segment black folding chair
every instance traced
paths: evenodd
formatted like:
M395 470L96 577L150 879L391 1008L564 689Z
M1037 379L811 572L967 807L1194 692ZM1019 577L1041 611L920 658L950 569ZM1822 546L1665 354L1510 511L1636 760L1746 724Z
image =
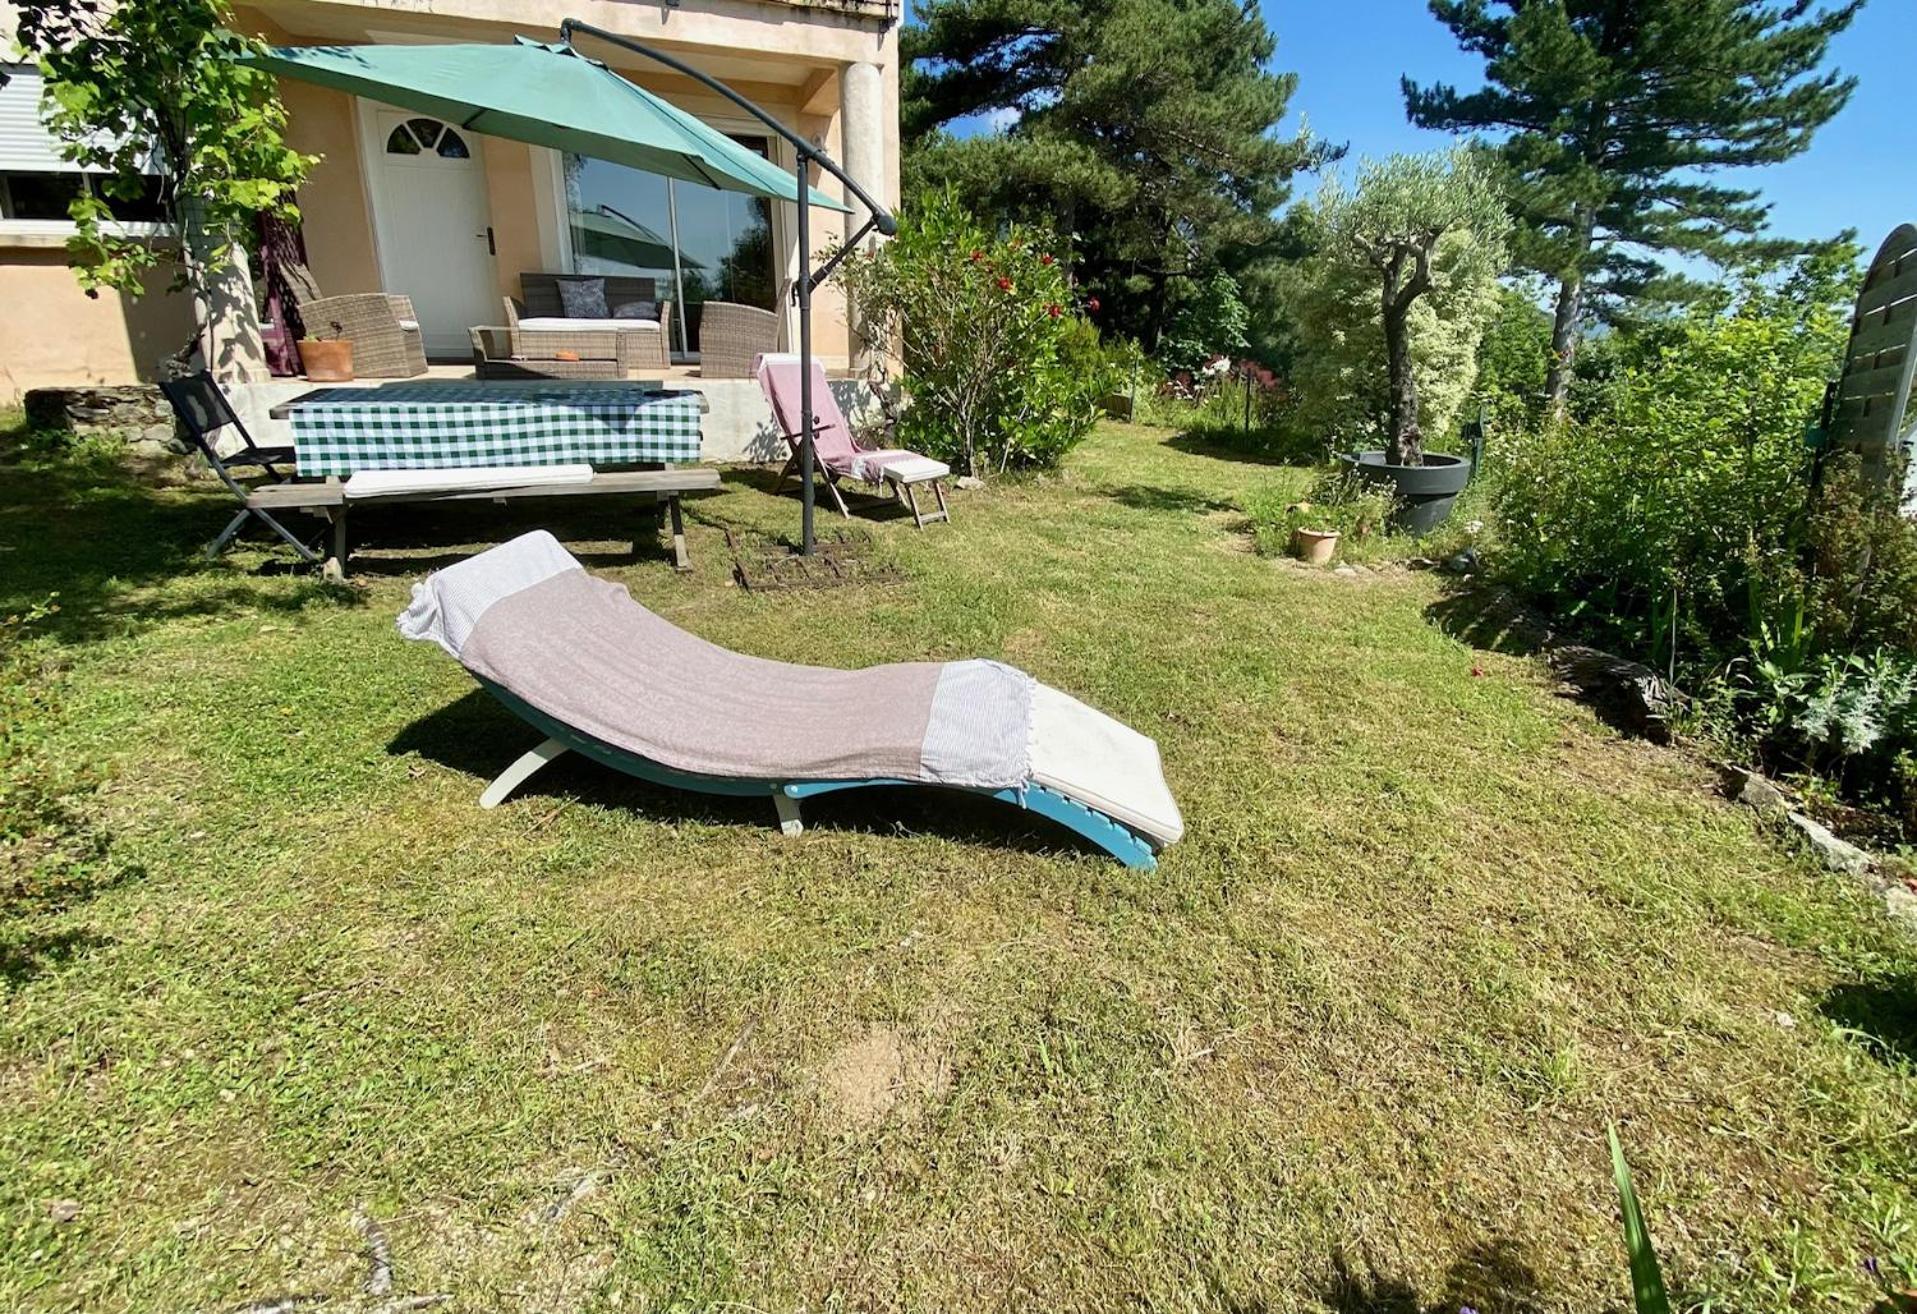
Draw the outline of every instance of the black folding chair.
M196 447L220 479L243 506L207 549L208 558L216 556L235 536L250 516L259 519L294 549L307 564L319 565L323 558L265 510L250 504L248 488L235 477L233 470L259 468L274 482L285 482L291 477L277 467L295 467L295 456L293 447L262 447L256 444L210 373L204 372L158 384ZM240 437L242 447L223 458L218 452L214 435L228 426Z

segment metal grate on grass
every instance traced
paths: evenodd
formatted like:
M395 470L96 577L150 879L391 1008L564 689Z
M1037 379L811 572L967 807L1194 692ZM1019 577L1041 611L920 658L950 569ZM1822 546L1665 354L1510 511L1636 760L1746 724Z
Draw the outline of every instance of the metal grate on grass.
M733 560L733 576L740 587L748 590L817 589L854 585L893 584L905 578L896 563L880 557L870 535L852 526L818 534L813 555L803 556L786 540L728 528L724 536Z

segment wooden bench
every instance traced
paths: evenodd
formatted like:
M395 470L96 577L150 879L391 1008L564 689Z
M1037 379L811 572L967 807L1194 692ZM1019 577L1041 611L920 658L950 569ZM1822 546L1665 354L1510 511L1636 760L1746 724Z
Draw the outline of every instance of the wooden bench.
M689 466L665 469L599 472L588 482L477 489L419 490L393 494L348 498L341 480L268 484L249 492L247 506L272 513L298 511L322 516L332 523L332 553L323 567L329 576L342 579L347 573L349 546L347 531L348 513L352 507L455 501L484 500L500 503L523 498L587 496L632 496L664 505L670 522L675 569L691 570L680 505L680 494L716 489L720 483L718 470L708 467Z

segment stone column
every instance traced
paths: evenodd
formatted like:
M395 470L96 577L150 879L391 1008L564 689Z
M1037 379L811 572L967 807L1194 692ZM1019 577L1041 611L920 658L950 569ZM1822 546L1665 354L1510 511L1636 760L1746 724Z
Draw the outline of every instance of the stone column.
M859 61L846 66L841 75L842 100L841 129L844 169L876 200L885 204L885 135L883 79L877 66ZM880 354L860 333L857 306L847 306L851 327L851 365L863 373ZM845 236L848 243L871 214L854 196L844 198L851 209L845 220ZM876 241L876 234L864 239L868 247Z
M266 364L251 272L245 250L236 243L228 253L228 264L208 278L208 303L212 358L208 368L224 383L250 383L264 380L271 376Z

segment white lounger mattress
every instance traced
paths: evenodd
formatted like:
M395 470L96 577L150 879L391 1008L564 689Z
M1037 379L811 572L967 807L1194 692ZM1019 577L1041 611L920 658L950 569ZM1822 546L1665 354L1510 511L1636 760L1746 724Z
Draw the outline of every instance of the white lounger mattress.
M434 574L418 586L398 626L407 637L436 642L475 674L552 718L607 744L688 774L770 781L901 779L985 789L1046 786L1118 821L1162 848L1181 838L1184 824L1166 783L1154 740L1014 668L991 660L892 664L851 671L783 663L732 652L679 629L635 602L623 587L589 576L549 533L538 530Z

